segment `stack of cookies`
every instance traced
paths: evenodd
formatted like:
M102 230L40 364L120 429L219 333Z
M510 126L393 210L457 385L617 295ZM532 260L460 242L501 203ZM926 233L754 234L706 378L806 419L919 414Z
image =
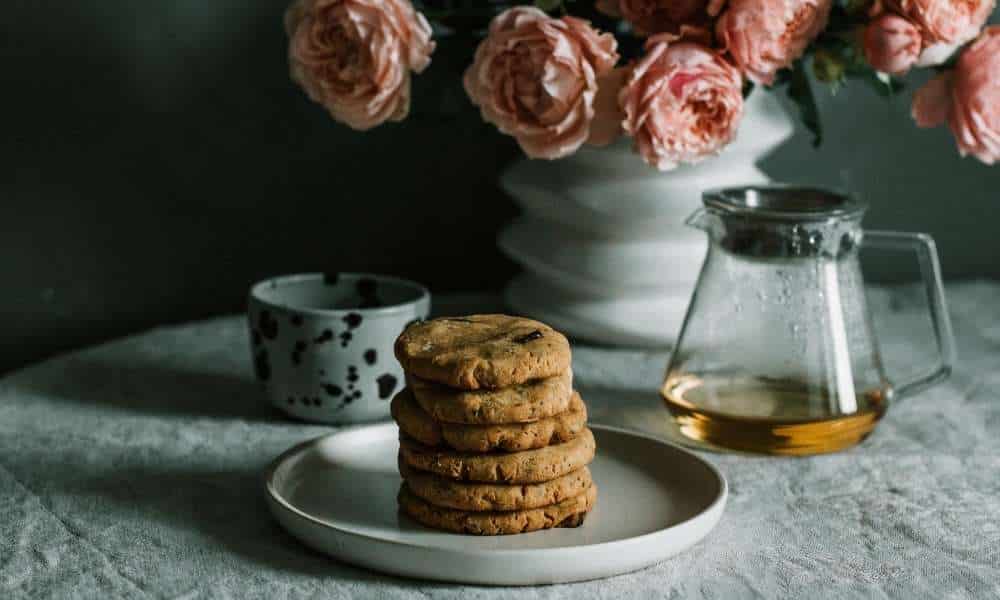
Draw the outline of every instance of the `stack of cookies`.
M466 317L442 318L410 325L398 338L394 351L406 374L407 385L392 401L392 414L400 429L399 469L404 480L398 496L402 512L430 527L468 534L491 535L520 533L555 527L578 527L595 503L597 490L587 466L596 454L594 436L586 426L587 409L572 385L570 346L563 335L538 321L502 315L475 315Z

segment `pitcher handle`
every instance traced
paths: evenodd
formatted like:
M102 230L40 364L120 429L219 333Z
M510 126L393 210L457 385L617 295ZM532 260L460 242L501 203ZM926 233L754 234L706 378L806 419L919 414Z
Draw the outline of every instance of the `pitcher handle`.
M912 250L916 252L922 277L924 283L940 361L935 365L906 381L892 383L896 396L903 397L922 391L945 379L951 374L956 357L956 352L952 326L947 308L940 265L935 243L929 234L871 230L864 230L863 244L877 249L892 250Z

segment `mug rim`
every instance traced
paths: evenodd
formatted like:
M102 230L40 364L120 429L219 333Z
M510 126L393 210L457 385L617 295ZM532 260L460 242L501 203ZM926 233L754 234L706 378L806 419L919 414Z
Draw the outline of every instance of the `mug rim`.
M417 297L409 301L383 306L366 308L328 309L277 303L261 296L262 290L285 285L324 282L328 278L328 274L315 272L281 275L261 280L251 286L248 295L250 300L273 309L299 313L319 317L341 317L349 313L359 313L372 317L393 316L429 300L431 296L429 290L423 285L413 280L387 275L364 272L339 272L335 274L338 279L344 277L356 279L370 278L376 281L398 285L416 292Z

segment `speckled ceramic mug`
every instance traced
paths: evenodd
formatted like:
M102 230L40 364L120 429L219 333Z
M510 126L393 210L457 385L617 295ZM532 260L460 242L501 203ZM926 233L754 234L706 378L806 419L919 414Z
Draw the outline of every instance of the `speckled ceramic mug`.
M248 321L254 370L272 404L291 416L305 420L340 424L375 420L389 416L389 400L403 385L403 372L393 353L393 344L400 332L411 322L427 318L430 310L430 294L424 287L411 281L379 275L341 273L289 275L263 281L251 287L248 304Z

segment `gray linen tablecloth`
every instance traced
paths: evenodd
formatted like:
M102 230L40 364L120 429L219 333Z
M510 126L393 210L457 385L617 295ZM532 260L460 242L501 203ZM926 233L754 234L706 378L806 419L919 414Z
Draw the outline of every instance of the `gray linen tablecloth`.
M242 318L231 317L150 332L54 359L0 380L0 598L200 598L205 597L260 598L497 598L511 596L511 589L461 586L394 578L340 564L301 546L273 522L262 498L261 471L272 458L294 443L330 431L329 427L298 424L283 419L266 406L251 378ZM949 286L949 296L961 361L949 382L895 405L873 436L861 446L839 454L807 458L772 458L703 453L728 476L732 494L723 520L708 538L681 556L642 571L602 581L518 589L528 598L652 597L703 598L1000 598L1000 405L994 385L1000 386L1000 284L980 282ZM655 392L667 354L576 347L573 366L594 421L633 426L672 437ZM933 348L920 294L913 288L875 291L872 300L887 362L894 372L925 363Z

